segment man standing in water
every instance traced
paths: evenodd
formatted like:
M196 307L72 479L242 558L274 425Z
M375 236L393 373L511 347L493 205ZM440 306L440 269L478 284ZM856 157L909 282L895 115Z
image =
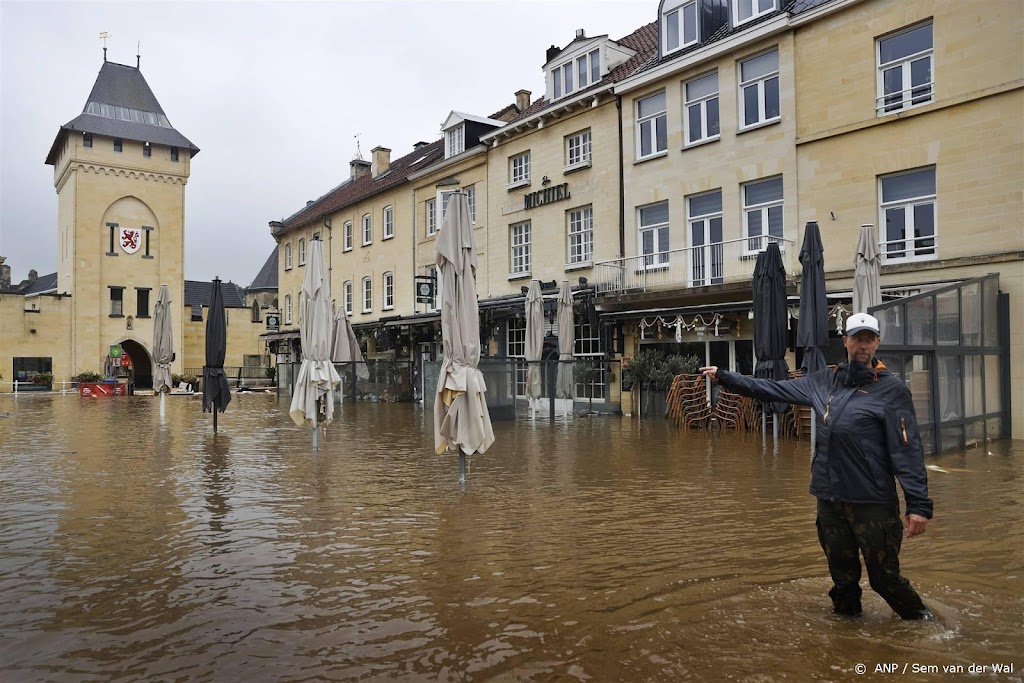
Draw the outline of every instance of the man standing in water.
M810 493L817 498L817 526L819 542L825 552L834 586L829 592L836 614L855 616L861 614L860 562L859 554L863 554L871 587L904 619L931 618L932 614L899 570L899 553L903 536L910 538L925 532L934 505L928 494L922 447L909 389L874 356L881 340L877 318L860 312L848 318L843 342L849 358L835 369L826 369L787 382L753 378L711 366L700 371L735 392L761 400L812 406L817 418L817 437L812 462ZM906 530L904 535L894 477L900 481L906 503Z

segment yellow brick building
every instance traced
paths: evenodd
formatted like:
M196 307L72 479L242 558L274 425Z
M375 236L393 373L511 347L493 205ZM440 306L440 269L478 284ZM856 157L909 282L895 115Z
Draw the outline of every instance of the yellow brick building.
M0 295L0 372L12 374L1 386L6 392L14 379L24 379L38 372L51 372L58 387L80 371L103 372L108 371L110 347L120 346L132 361L136 386L151 386L152 366L153 310L161 284L169 285L176 357L171 369L177 373L203 364L204 328L195 324L192 303L202 307L207 301L187 301L184 274L184 197L192 160L200 150L172 126L138 67L104 61L82 113L61 127L45 160L53 168L58 207L57 272L21 288L4 287ZM253 322L254 315L248 308L230 312L227 365L242 365L245 355L259 355L261 325Z

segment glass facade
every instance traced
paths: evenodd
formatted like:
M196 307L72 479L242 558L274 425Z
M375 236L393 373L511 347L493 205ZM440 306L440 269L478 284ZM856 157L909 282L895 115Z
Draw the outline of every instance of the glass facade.
M914 406L926 452L934 453L978 445L986 439L1008 438L1010 424L1005 409L1009 387L1009 296L999 291L998 273L936 289L869 309L881 322L882 342L877 354L895 375L903 379L913 396Z

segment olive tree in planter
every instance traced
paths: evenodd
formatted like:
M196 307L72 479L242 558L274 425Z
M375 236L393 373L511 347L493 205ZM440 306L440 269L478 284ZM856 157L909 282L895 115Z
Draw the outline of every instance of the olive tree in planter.
M589 385L600 381L602 377L602 368L603 360L595 358L587 358L589 359L578 360L573 363L574 382L584 385ZM593 413L593 389L591 388L587 391L589 400L588 413Z
M660 351L644 349L637 352L631 361L629 367L630 376L634 385L640 391L637 411L638 417L642 415L643 402L643 391L645 386L650 387L651 383L659 373L658 366L662 363Z

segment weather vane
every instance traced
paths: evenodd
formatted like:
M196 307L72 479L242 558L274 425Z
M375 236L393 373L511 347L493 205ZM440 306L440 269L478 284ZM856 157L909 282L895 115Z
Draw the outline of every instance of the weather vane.
M356 155L356 159L360 160L364 159L361 154L360 139L361 133L354 134L354 139L356 140L357 150Z
M112 35L105 31L99 34L99 38L103 40L103 45L104 61L107 61L107 39Z

